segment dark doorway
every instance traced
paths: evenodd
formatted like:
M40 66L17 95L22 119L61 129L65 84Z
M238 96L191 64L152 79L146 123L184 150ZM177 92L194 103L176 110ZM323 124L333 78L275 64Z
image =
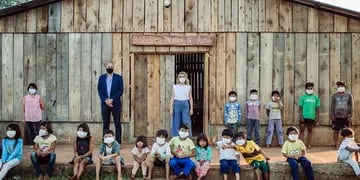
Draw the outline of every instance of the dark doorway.
M193 136L197 136L199 134L204 132L203 129L204 122L203 121L203 116L204 84L204 64L205 54L201 53L183 53L181 54L175 54L175 80L178 73L182 71L187 72L190 83L192 87L193 105L193 115L191 116L192 122L192 128Z

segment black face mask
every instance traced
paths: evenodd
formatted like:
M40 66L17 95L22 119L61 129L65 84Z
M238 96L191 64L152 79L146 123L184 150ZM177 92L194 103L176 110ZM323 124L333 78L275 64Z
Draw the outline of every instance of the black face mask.
M107 68L106 70L109 74L113 73L113 68Z

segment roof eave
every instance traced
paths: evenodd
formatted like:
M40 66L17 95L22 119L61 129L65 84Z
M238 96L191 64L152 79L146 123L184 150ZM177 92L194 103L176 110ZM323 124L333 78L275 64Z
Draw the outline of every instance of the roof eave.
M33 0L28 2L22 3L17 5L2 9L0 9L0 18L3 17L17 13L21 12L35 8L45 5L60 1L62 0Z

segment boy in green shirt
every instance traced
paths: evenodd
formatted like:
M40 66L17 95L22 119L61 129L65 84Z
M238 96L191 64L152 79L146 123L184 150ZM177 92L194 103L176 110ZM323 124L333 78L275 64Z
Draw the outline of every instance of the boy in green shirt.
M308 130L308 138L307 145L309 149L311 148L312 132L312 130L317 123L318 121L319 114L320 100L318 96L314 94L313 95L314 83L308 81L305 85L305 90L306 88L305 94L300 97L298 104L299 104L300 116L300 139L304 141L304 132L307 126Z

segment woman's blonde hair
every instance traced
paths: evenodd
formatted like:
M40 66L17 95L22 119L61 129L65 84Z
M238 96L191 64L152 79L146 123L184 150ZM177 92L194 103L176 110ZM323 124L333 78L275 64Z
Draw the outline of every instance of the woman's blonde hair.
M179 84L180 83L179 78L180 75L184 75L186 79L185 82L186 85L190 85L190 82L188 78L188 74L186 72L182 71L178 73L176 80L176 84Z

